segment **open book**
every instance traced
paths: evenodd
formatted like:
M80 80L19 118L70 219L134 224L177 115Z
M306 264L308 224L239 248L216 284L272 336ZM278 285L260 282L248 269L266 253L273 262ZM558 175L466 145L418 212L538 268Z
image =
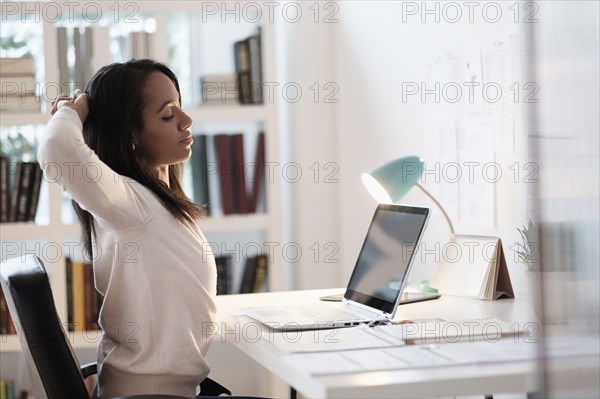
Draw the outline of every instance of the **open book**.
M503 297L514 298L514 294L500 237L461 235L455 235L444 248L441 261L429 285L436 288L440 293L445 294L492 300L498 299Z

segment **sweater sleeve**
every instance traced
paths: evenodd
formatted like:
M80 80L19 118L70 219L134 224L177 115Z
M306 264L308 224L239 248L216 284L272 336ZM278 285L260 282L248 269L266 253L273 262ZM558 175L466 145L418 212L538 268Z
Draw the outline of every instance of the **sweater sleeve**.
M119 175L97 157L94 151L84 142L81 122L76 111L68 107L63 107L54 114L47 125L38 150L38 159L48 181L60 184L67 193L85 210L91 213L97 221L103 224L120 230L147 221L152 205L146 203L133 186L140 185L132 179Z

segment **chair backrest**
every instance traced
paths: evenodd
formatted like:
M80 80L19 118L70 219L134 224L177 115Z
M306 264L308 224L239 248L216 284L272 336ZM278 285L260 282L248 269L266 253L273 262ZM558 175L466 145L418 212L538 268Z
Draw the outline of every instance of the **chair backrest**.
M80 368L57 313L47 274L42 261L34 255L26 255L2 261L0 272L0 282L9 308L34 386L35 398L43 397L61 399L67 398L78 399L89 399Z

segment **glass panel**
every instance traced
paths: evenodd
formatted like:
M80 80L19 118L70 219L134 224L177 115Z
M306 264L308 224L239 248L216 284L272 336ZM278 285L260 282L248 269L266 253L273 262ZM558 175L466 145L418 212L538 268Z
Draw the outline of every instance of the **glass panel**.
M540 90L540 100L531 110L528 129L533 158L539 167L540 184L533 195L540 251L540 269L537 280L541 287L541 308L538 312L541 316L545 341L544 350L540 361L541 397L600 397L599 369L600 315L599 243L600 239L600 185L599 178L600 162L600 123L598 118L600 77L599 2L575 1L539 2L534 4L540 11L538 23L530 24L528 34L534 50L531 74ZM566 358L553 359L554 355L561 350L565 352Z

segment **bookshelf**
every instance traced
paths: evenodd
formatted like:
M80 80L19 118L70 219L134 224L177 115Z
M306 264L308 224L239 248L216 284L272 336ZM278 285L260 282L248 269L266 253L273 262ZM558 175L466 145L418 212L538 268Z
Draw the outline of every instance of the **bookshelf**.
M64 250L48 262L48 256L40 254L48 269L58 314L63 321L67 320L66 261L65 243L78 240L80 233L79 224L63 220L64 197L61 188L56 184L44 182L48 200L39 207L47 207L47 223L1 223L0 228L3 244L3 259L10 243L16 243L29 253L31 247L49 248L48 242ZM119 10L119 18L115 18L117 3L103 2L94 3L101 14L108 17L109 26L120 25L125 26L124 19L151 20L151 57L170 65L169 54L170 16L174 13L182 12L199 15L206 10L206 2L175 1L167 3L155 2L127 3L134 8ZM278 111L277 101L270 101L263 104L192 105L183 107L197 126L233 123L257 123L265 134L265 158L267 162L279 162ZM207 218L201 222L201 229L210 242L212 234L236 240L236 235L249 231L255 232L266 242L281 242L281 205L280 182L275 179L265 184L265 195L266 209L263 213L222 215ZM57 26L89 26L89 14L85 19L82 10L75 9L75 22L49 21L41 17L44 7L37 7L38 16L29 14L28 18L37 18L42 26L43 52L43 71L36 71L36 78L43 77L44 83L60 81ZM260 25L262 38L262 67L263 79L276 82L274 47L275 49L274 24L263 17L256 25ZM0 124L0 128L15 126L44 126L50 117L47 107L40 112L19 114L3 112ZM283 290L285 284L284 269L272 265L281 265L281 251L275 251L269 261L267 280L268 290ZM100 338L96 331L68 332L74 349L94 348ZM17 336L1 335L0 340L0 352L16 352L21 351ZM114 38L103 41L96 39L96 43L109 48ZM227 43L221 50L233 53L232 43ZM9 17L7 23L21 23L18 15L13 22ZM20 248L10 256L17 256L24 251ZM113 61L104 59L99 66ZM191 88L199 88L198 83L192 83ZM185 79L178 75L182 87ZM242 274L244 270L236 270L235 273ZM192 129L195 135L202 132Z

